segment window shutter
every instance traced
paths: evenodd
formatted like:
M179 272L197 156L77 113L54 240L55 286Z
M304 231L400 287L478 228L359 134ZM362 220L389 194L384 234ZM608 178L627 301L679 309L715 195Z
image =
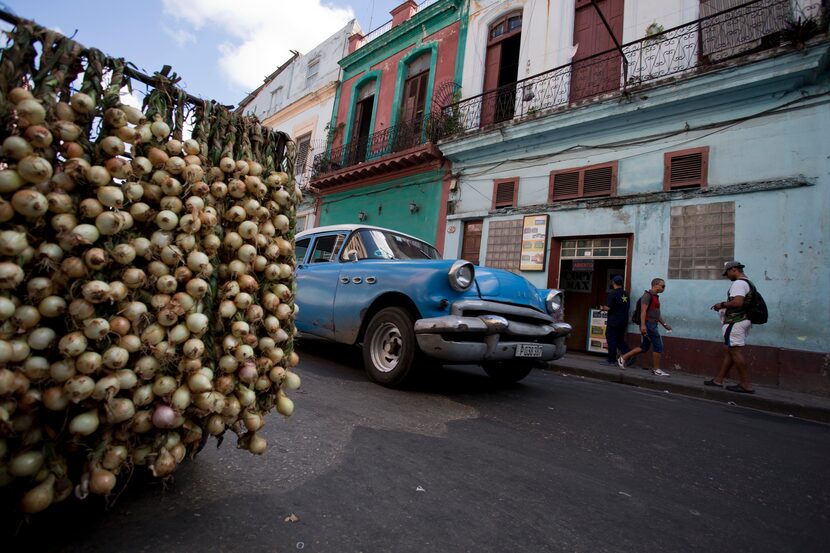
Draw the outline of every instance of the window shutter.
M578 197L579 195L579 171L565 172L553 174L553 188L552 201Z
M584 171L583 196L587 196L610 195L613 188L613 182L614 176L613 167L609 166L606 166L594 169L588 169Z
M678 188L705 187L707 183L708 161L708 147L667 153L664 158L664 189L668 190Z
M497 182L496 187L495 200L494 207L498 208L501 207L513 207L513 202L516 182L512 180L509 181Z

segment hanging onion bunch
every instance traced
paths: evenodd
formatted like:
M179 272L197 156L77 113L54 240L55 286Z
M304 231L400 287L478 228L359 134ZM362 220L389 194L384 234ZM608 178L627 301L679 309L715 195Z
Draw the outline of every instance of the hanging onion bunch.
M188 454L195 455L209 435L220 436L229 429L238 435L237 445L259 455L267 448L261 432L270 409L289 417L294 408L288 394L300 385L294 343L293 221L298 192L289 173L269 171L262 166L279 161L272 132L253 155L251 126L241 132L224 108L207 108L193 138L181 137L180 105L155 104L156 100L176 97L170 90L151 90L146 113L118 101L122 75L116 60L98 58L79 65L63 59L42 72L59 78L39 80L27 74L14 81L34 84L2 91L10 108L6 135L0 137L0 493L15 497L23 513L36 513L71 497L110 496L135 467L146 467L159 479L171 475ZM81 79L70 73L76 67L87 67ZM64 83L83 81L79 90L69 90ZM219 145L227 155L207 155ZM41 52L57 51L44 43ZM111 70L108 85L102 68Z

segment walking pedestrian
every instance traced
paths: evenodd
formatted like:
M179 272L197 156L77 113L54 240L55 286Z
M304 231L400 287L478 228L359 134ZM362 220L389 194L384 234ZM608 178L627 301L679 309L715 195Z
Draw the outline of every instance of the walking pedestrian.
M732 368L736 369L739 379L739 384L726 386L727 390L742 393L755 393L750 383L745 359L743 353L743 348L752 325L744 308L751 300L752 288L743 270L746 266L735 260L725 263L723 276L728 277L731 282L727 295L727 301L714 304L711 308L720 314L725 351L719 372L714 378L705 381L704 385L724 387L723 381L729 374Z
M605 334L608 352L607 363L617 365L617 357L631 350L625 342L625 335L628 323L630 304L630 298L628 293L623 287L624 280L621 275L617 275L612 278L612 290L608 292L606 304L601 309L607 313Z
M641 353L652 350L652 373L657 376L670 376L660 368L661 355L663 351L663 341L658 329L658 323L664 327L668 332L673 328L662 319L659 294L666 290L664 279L656 278L651 281L651 289L645 291L639 300L640 332L642 336L640 346L618 357L618 366L624 369L628 360Z

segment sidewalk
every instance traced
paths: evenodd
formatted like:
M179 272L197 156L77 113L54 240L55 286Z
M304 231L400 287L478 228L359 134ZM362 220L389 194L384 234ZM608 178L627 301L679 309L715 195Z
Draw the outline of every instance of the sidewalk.
M623 369L605 364L605 356L595 356L581 353L569 352L563 358L550 364L550 369L566 374L575 375L659 390L716 401L823 422L830 422L830 398L760 386L754 386L755 394L746 394L731 392L721 388L702 385L706 377L680 372L670 372L670 377L659 377L638 366ZM729 385L735 381L726 381Z

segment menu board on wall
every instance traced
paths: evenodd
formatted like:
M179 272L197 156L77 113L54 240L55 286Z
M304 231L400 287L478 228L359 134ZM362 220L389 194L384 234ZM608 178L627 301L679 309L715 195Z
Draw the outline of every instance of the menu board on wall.
M605 334L607 323L607 313L598 309L590 309L588 314L589 320L589 330L586 347L587 351L601 353L608 353Z
M523 220L520 271L544 271L545 267L547 237L548 215L544 214L542 215L535 215L525 216Z

